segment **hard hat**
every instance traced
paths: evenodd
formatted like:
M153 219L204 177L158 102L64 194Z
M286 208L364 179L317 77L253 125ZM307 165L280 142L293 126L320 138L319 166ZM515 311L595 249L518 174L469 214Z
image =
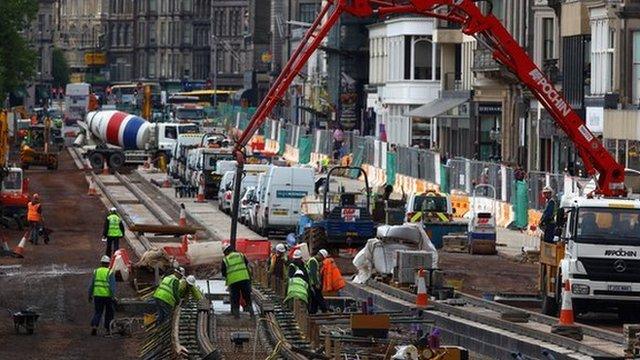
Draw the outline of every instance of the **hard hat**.
M294 276L304 276L304 272L302 270L298 269L294 274Z
M324 249L320 249L318 253L322 255L325 258L327 258L329 255L328 251Z
M231 245L229 242L227 245L226 243L223 247L223 252L227 252L227 251L231 250Z
M284 244L278 243L275 248L276 252L281 253L282 253L286 252L286 248Z
M179 274L183 276L185 275L185 269L183 267L179 267L174 270L177 274Z
M548 192L553 193L553 189L551 187L547 186L545 186L542 191L543 192Z
M113 213L117 212L117 209L115 207L111 207L109 211Z
M297 249L299 250L295 250L293 254L293 259L300 259L302 258L302 254L301 250Z
M194 286L195 286L196 282L196 280L195 276L191 275L189 275L188 277L187 275L186 281L189 285Z
M101 258L101 263L110 263L110 257L106 255L103 255Z

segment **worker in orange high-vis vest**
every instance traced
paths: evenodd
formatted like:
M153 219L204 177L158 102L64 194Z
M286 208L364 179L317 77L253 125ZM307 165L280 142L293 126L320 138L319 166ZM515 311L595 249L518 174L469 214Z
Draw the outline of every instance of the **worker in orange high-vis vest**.
M33 194L31 202L28 203L27 208L28 206L27 218L29 225L29 236L30 242L37 246L38 239L40 234L43 230L42 225L43 216L42 215L42 209L39 196L38 194Z

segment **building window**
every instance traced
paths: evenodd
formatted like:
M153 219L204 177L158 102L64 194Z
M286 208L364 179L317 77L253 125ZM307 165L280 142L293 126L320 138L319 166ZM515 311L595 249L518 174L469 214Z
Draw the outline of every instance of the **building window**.
M301 3L303 4L299 4L299 21L308 23L312 23L315 21L318 11L316 4L312 3L306 3L308 4Z
M592 80L590 88L593 95L602 95L611 92L613 79L613 55L615 43L615 32L609 28L608 19L605 18L591 19L591 32L592 36L591 49L591 68Z
M151 45L155 45L156 43L156 24L155 22L151 22L149 26L149 44Z
M554 18L542 18L542 37L543 41L542 48L542 60L555 59L554 48Z
M183 33L183 43L187 45L191 44L191 29L190 24L184 24Z
M640 104L640 31L633 31L633 51L632 88L633 104Z
M149 11L152 12L157 12L157 0L149 0Z
M440 80L440 50L438 46L432 42L431 36L405 36L404 77L405 80Z

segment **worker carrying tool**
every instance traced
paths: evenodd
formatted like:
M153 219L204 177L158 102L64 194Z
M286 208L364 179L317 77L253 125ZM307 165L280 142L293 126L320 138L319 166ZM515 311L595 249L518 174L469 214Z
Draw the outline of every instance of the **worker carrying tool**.
M295 299L302 300L305 304L309 304L309 287L308 282L304 279L304 275L301 270L297 270L289 280L288 283L287 294L284 302L287 303Z
M548 186L544 187L542 192L544 197L546 200L546 204L540 222L540 226L544 232L543 241L549 243L553 243L555 234L556 223L557 201L554 196L554 191Z
M287 261L286 248L284 244L280 243L276 245L274 253L271 256L269 260L268 276L270 283L274 284L274 290L283 289L284 287L285 268ZM282 292L277 292L280 294Z
M305 264L302 258L302 251L298 249L293 252L293 258L289 264L287 274L288 278L292 278L297 271L301 271L303 274L303 279L309 284L309 275Z
M157 310L156 319L156 323L160 324L168 320L173 310L180 300L180 280L184 278L185 272L184 268L180 267L173 270L173 273L163 277L159 285L153 295Z
M32 244L37 245L40 234L44 231L43 227L43 223L42 208L39 195L37 193L32 195L32 199L27 205L27 218L29 225L29 239ZM49 241L45 241L46 244Z
M306 263L309 279L310 294L309 313L314 314L318 312L318 307L325 314L328 310L322 291L321 269L323 260L329 256L328 251L321 248L315 256L310 258Z
M94 270L92 280L89 288L88 301L94 303L94 314L91 323L91 335L97 335L97 330L100 324L101 319L104 312L104 326L106 334L110 334L110 324L114 317L115 309L115 275L109 270L110 256L103 255L101 259L100 267Z
M221 271L226 280L226 284L230 292L231 312L235 318L239 318L240 297L245 301L244 309L248 311L253 319L254 315L255 317L251 300L251 275L248 264L248 260L242 253L238 252L228 243L223 250L224 256Z
M125 232L124 224L115 207L112 207L109 211L109 213L106 218L103 228L103 241L106 241L107 244L106 249L106 256L112 256L112 252L116 252L119 248L119 243L120 239L124 236L124 230Z

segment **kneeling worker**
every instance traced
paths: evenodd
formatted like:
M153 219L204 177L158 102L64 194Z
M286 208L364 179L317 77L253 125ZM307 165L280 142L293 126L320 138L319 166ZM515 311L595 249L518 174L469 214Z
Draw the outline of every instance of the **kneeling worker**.
M254 314L251 299L251 275L246 257L241 253L235 251L231 245L226 245L223 250L224 256L221 271L226 280L226 285L229 289L231 306L231 312L234 317L239 318L240 296L244 300L246 305L244 308L248 310L252 318Z

